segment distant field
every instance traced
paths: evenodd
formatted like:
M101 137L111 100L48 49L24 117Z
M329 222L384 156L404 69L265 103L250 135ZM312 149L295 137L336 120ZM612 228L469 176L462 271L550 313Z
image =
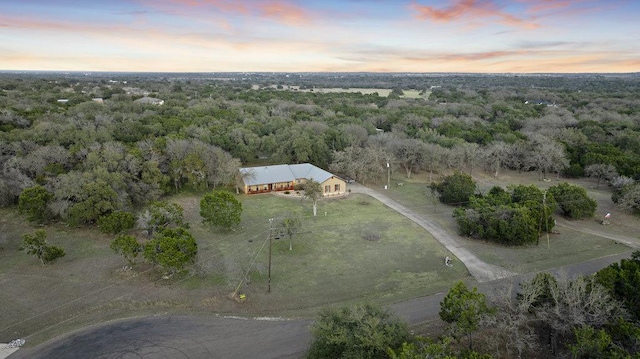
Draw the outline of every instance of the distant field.
M312 92L325 93L339 93L343 92L368 94L372 94L376 93L382 97L387 97L391 93L392 89L372 88L315 88ZM403 90L404 95L400 97L409 98L428 98L431 92L427 90L425 93L421 94L422 91L418 90ZM310 92L310 89L302 89L298 86L284 86L282 90L290 90L295 91ZM258 86L254 85L252 89L258 89ZM269 87L276 89L276 86L274 85Z

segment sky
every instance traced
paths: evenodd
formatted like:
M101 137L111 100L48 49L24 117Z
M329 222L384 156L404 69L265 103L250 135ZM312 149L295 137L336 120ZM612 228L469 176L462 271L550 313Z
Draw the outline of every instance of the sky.
M191 72L459 72L482 73L527 73L640 72L640 0L341 0L14 0L0 0L0 70Z

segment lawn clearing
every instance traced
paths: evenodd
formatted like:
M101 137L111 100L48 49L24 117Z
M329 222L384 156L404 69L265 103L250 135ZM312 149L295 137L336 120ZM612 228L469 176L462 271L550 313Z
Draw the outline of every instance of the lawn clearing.
M210 253L200 252L201 265L209 271L224 271L229 294L239 285L241 292L247 294L249 299L245 307L265 314L286 312L303 313L323 305L354 301L369 300L387 303L418 296L432 294L446 289L452 281L466 278L468 274L462 266L447 268L441 263L447 252L430 234L412 222L368 196L353 194L346 198L319 201L318 216L312 217L310 201L269 195L243 196L243 229L235 233L217 233L209 235L215 243L210 249ZM269 218L281 218L292 210L303 214L301 233L293 237L293 250L289 252L289 241L287 237L272 241L271 293L266 293L267 286ZM251 284L241 284L242 277L253 260ZM199 232L194 224L194 233ZM223 262L214 263L216 259Z
M412 176L409 180L398 175L391 180L392 186L385 193L402 204L420 213L424 213L450 233L458 237L458 241L487 263L498 265L515 272L524 273L548 269L579 262L590 259L630 251L629 247L618 243L614 240L581 231L580 228L587 228L595 232L606 232L607 234L635 238L640 246L639 230L640 222L638 218L617 211L610 198L610 190L601 187L597 189L589 180L553 179L547 182L538 180L538 173L520 173L513 171L505 171L496 179L476 170L474 177L481 192L485 192L495 185L522 184L527 185L534 184L542 188L547 188L562 182L567 182L581 185L587 188L588 194L599 202L595 218L569 222L571 227L562 225L563 221L558 221L559 225L555 228L557 233L550 235L548 247L546 236L542 236L538 245L519 247L505 247L491 243L458 236L456 223L452 215L453 207L441 204L434 197L428 187L428 173L423 173ZM599 219L608 212L612 212L617 221L608 226L601 226ZM561 214L556 214L557 218L561 218ZM434 176L433 181L440 179ZM403 183L399 187L396 183Z
M449 253L422 228L373 199L364 195L353 194L345 198L319 201L318 216L313 218L310 201L271 195L239 196L244 206L242 228L235 232L220 232L202 224L199 214L200 193L176 196L170 199L184 207L187 220L199 246L198 262L189 272L166 279L149 265L138 262L132 270L123 270L125 260L111 251L109 245L113 237L99 233L95 228L73 228L57 224L45 227L50 242L65 249L67 255L49 266L42 266L37 259L18 250L22 234L36 230L14 211L0 209L5 242L0 243L0 279L3 289L0 293L0 342L18 338L29 338L27 345L33 345L65 332L91 324L124 317L158 313L184 313L311 317L322 306L364 301L390 303L447 290L452 282L471 278L463 266L445 267L442 260ZM293 250L289 251L289 239L283 238L272 241L271 293L267 292L269 218L279 218L292 211L301 211L304 221L302 232L293 238ZM248 297L245 303L238 303L228 297L237 288ZM250 283L241 281L248 270Z

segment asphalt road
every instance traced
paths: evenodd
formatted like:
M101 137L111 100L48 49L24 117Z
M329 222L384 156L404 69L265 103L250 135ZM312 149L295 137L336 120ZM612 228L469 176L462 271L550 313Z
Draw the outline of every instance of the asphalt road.
M311 341L311 335L309 329L311 322L306 320L284 321L252 320L216 317L168 316L164 315L123 320L83 329L33 348L22 348L8 358L13 359L27 358L32 359L161 359L260 358L268 359L283 358L302 358Z
M302 358L311 343L310 320L281 320L245 319L218 317L160 315L117 321L98 325L65 335L33 348L23 348L12 355L8 359L163 359L257 358L267 359L284 358ZM389 309L410 324L414 325L438 319L439 304L445 294L443 293L394 304ZM552 270L557 274L565 274L571 277L584 274L590 274L614 262L630 257L631 251L627 253L599 258ZM522 280L528 280L533 274L526 274L478 284L479 290L488 294L503 286L516 285Z
M97 325L64 335L32 348L23 348L10 355L9 359L158 359L263 358L302 358L311 343L310 320L277 320L226 318L222 317L158 315L154 316L128 319ZM474 256L463 251L448 234L427 219L412 212L379 193L368 191L363 187L358 192L370 194L411 219L422 225L436 237L465 263L479 283L479 290L490 295L501 287L512 285L516 286L521 281L530 279L534 273L515 275L501 268L481 262ZM390 306L390 310L411 325L437 320L440 302L445 293L400 302ZM570 277L594 273L612 263L631 256L631 250L623 254L599 258L551 270L557 274L564 274Z

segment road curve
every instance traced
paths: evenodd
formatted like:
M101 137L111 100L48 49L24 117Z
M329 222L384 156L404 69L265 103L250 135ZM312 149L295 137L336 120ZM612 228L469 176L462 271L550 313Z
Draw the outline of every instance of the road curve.
M184 316L160 315L158 316L135 318L117 321L86 328L53 340L33 348L23 348L11 355L10 359L147 359L156 359L263 358L267 359L286 358L302 358L311 343L310 320L253 320L208 316Z
M479 282L486 282L514 276L516 274L502 267L484 262L459 243L456 239L435 223L426 217L411 210L381 193L357 183L352 183L350 187L352 193L360 193L368 195L376 199L419 225L432 234L435 239L445 247L463 263L464 263L471 275Z
M215 316L194 316L157 315L147 317L133 318L99 324L64 335L32 348L22 348L10 356L9 359L70 359L81 358L104 359L139 359L188 358L192 359L227 358L303 358L312 338L310 331L312 320L266 320L246 319ZM479 283L478 288L487 295L504 285L517 285L520 281L529 279L533 274L516 275L500 267L484 263L460 245L439 226L383 195L360 185L351 186L352 192L367 194L379 200L423 227L463 262ZM390 310L412 326L437 319L443 293L392 304ZM630 257L632 250L625 253L598 258L550 270L555 273L563 273L571 277L593 273L610 264ZM602 233L593 233L605 237Z
M9 359L142 359L162 359L259 358L271 359L280 358L303 358L311 342L310 320L262 320L207 316L190 316L159 315L147 317L126 319L97 325L55 338L48 342L32 348L22 348L10 356ZM443 293L392 304L390 310L411 325L437 320L440 303L445 294ZM603 257L551 270L555 273L564 273L571 277L589 274L631 255L631 251L622 254ZM532 274L525 274L479 284L480 291L490 294L498 288L514 284L530 278Z

